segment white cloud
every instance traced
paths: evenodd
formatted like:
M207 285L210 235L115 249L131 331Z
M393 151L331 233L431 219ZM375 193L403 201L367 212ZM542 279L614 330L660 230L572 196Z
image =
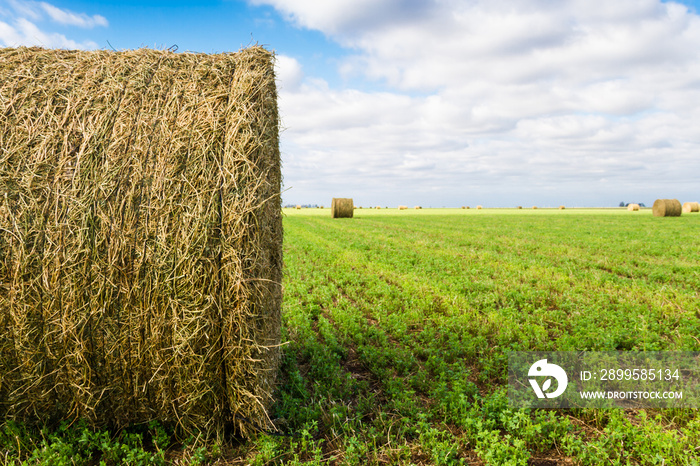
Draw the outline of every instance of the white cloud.
M671 13L677 8L657 3L658 9L644 8L649 3L636 0L618 0L610 13L610 20L604 21L596 7L606 2L561 2L554 11L546 7L546 1L540 9L534 9L531 2L439 2L431 18L423 22L393 23L356 35L350 30L339 32L340 39L361 51L350 70L376 78L383 78L403 89L433 89L481 80L504 84L556 81L574 84L624 75L658 65L677 64L697 59L698 19L692 15Z
M22 46L40 46L46 48L87 49L97 48L97 44L91 41L77 42L68 38L62 34L45 32L41 30L33 23L23 18L16 20L13 26L0 21L0 43L4 46L11 47Z
M70 39L63 34L49 31L39 26L46 18L62 25L89 28L96 26L108 26L107 20L99 15L89 16L83 13L76 13L69 10L58 8L48 3L44 2L13 0L8 0L8 9L0 9L0 15L9 21L0 21L0 45L8 47L27 46L41 46L47 48L90 49L97 48L97 43L87 40L80 42Z
M345 37L351 30L353 35L361 31L384 27L388 19L399 21L421 16L429 11L429 2L422 0L338 0L321 2L314 0L248 0L252 5L271 5L281 12L290 21L301 27L318 30L338 38Z
M618 203L623 192L663 186L679 191L678 197L695 191L696 183L691 174L700 170L700 136L695 129L700 123L700 111L695 103L700 97L700 18L682 5L654 0L559 0L438 0L417 2L400 0L319 2L291 0L254 0L275 7L299 27L317 29L354 53L337 68L349 83L354 79L386 83L391 91L377 92L330 88L326 83L305 76L296 60L285 90L286 75L281 75L280 105L284 115L285 181L318 194L321 184L329 188L354 184L373 193L391 197L393 190L436 191L453 200L470 193L494 191L494 201L506 203L520 191L551 196L585 188L590 203L605 203L608 195ZM646 201L654 201L651 190Z
M24 39L20 33L13 27L6 23L0 21L0 42L5 46L18 45L22 44Z
M41 19L41 14L38 10L36 2L32 1L14 0L7 0L8 5L18 16L28 18L34 21L37 21ZM10 14L8 10L5 14Z
M278 83L286 90L298 90L304 76L303 73L301 64L295 59L291 57L279 54L276 57L276 75Z
M76 26L84 28L92 28L96 26L108 27L108 21L102 15L97 15L89 16L83 13L75 13L69 10L61 9L45 2L38 3L41 7L52 20L60 24Z

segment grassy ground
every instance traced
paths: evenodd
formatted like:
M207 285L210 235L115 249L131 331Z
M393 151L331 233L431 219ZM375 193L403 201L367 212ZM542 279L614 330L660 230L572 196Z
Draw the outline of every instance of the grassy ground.
M134 464L164 463L201 464L491 464L495 465L628 464L700 465L700 418L695 410L522 410L509 407L506 395L508 350L671 350L700 351L700 263L697 244L700 216L687 214L679 218L653 218L649 209L634 213L621 209L490 209L356 210L354 219L331 219L329 209L285 209L284 354L279 387L271 415L280 432L233 445L174 444L160 426L152 425L128 437L103 440L126 446L119 462L131 451ZM97 434L81 427L41 433L6 425L0 433L0 464L23 458L38 463L63 445L85 450L86 464L105 457Z

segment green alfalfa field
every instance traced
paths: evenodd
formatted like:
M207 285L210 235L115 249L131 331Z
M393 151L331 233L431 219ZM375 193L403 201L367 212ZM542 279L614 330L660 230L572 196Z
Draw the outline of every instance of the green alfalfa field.
M55 458L73 458L63 464L116 464L349 464L628 465L700 465L700 417L695 409L655 410L528 410L509 407L507 397L507 357L509 351L548 350L655 350L700 351L700 214L684 214L679 218L654 218L649 208L636 213L621 209L408 209L356 209L353 219L332 219L328 209L284 209L284 249L283 358L270 417L279 431L261 432L256 438L214 445L176 438L157 423L126 433L94 432L76 425L41 431L7 423L0 433L0 464L59 464Z

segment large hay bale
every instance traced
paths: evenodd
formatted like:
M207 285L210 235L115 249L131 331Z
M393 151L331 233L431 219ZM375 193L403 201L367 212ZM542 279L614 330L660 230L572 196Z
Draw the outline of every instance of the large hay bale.
M700 203L696 202L685 202L682 207L682 211L683 213L687 213L700 212Z
M398 208L398 210L407 210L408 208L407 206L403 205L399 205Z
M331 210L332 212L332 218L352 218L354 213L354 204L352 198L332 198Z
M629 205L628 203L627 210L630 211L639 211L640 209L640 205L638 204L630 203Z
M657 199L654 203L652 209L653 215L659 217L676 217L681 215L682 211L682 207L679 201L675 199Z
M261 47L253 47L239 52L213 55L150 50L85 52L31 48L0 48L0 386L0 418L22 420L86 419L94 425L118 427L158 420L183 432L220 436L231 426L244 436L271 425L267 413L279 360L282 250L278 124L273 55Z

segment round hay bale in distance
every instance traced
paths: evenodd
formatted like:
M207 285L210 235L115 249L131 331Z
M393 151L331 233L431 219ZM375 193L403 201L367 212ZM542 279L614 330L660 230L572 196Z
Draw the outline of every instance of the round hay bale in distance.
M565 206L564 205L560 205L559 208L559 210L565 210Z
M481 210L483 207L481 205L477 205L476 208L477 210Z
M417 210L422 209L422 206L416 206L413 208Z
M700 203L696 202L685 202L682 207L682 212L685 213L689 213L700 212Z
M517 209L520 210L522 209L522 206L517 206Z
M627 210L630 211L639 211L640 209L640 205L635 203L630 203L629 205L628 203Z
M677 199L657 199L654 203L652 209L653 215L657 217L676 217L681 216L682 211L682 207L680 203Z
M538 207L537 206L533 206L532 209L538 209Z
M408 207L404 205L400 205L399 207L398 205L398 210L407 210L408 208Z
M353 218L354 204L352 198L332 198L331 210L332 212L332 218Z

